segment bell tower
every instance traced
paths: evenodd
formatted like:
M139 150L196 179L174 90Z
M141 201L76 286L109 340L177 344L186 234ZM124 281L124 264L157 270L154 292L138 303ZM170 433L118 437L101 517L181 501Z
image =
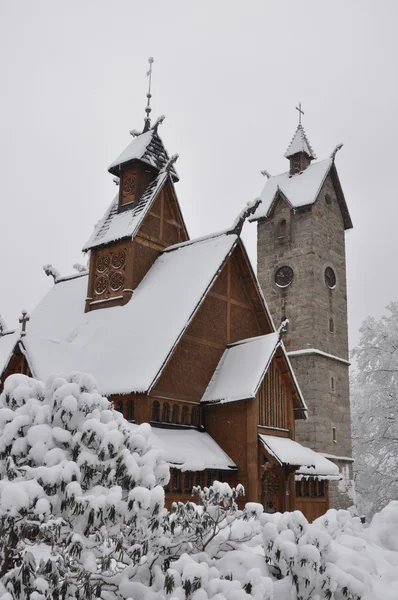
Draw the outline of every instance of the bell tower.
M284 340L288 353L308 408L308 422L297 422L296 439L304 445L331 458L340 468L343 480L330 483L330 506L337 509L353 505L351 425L349 391L349 370L345 238L345 232L352 224L335 165L335 158L339 145L327 159L317 161L301 122L302 109L299 104L299 123L285 156L290 164L288 172L273 176L266 172L267 182L261 194L262 203L251 220L257 223L258 277L276 325L286 318L290 321Z

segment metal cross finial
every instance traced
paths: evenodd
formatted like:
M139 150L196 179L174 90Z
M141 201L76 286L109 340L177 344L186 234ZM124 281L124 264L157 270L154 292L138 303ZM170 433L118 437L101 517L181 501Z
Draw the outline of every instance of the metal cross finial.
M304 116L304 112L301 108L301 102L299 102L299 106L294 108L296 108L296 109L299 113L299 125L301 125L301 118L303 114Z
M149 65L149 69L146 74L149 78L148 86L147 101L147 105L145 109L146 114L144 131L148 130L150 126L150 111L151 113L150 101L152 96L151 93L151 85L152 69L152 65L154 61L153 57L148 58Z
M26 325L27 323L30 319L26 310L22 310L22 314L20 318L19 319L19 323L21 323L21 337L22 337L26 335Z

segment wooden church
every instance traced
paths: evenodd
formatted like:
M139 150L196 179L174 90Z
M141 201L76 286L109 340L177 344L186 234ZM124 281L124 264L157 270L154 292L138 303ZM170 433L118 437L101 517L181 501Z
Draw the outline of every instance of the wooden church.
M89 268L68 277L60 277L49 265L45 271L54 277L54 285L29 317L23 313L20 331L3 331L0 340L0 363L1 383L9 374L21 372L45 381L50 374L77 371L91 373L97 380L99 391L113 400L115 407L134 423L148 422L153 426L152 443L164 449L164 456L171 469L171 478L166 491L168 502L190 499L192 485L209 486L216 479L235 485L242 482L247 493L243 501L261 502L270 512L301 509L310 520L328 510L328 481L339 479L339 468L320 454L295 442L295 423L307 419L307 409L283 342L284 328L274 324L240 235L244 220L257 209L257 203L246 207L232 227L222 232L190 240L174 186L178 181L174 157L170 158L159 135L160 120L151 126L148 110L143 132L132 132L133 140L108 169L119 180L118 193L82 250L89 254ZM296 502L296 486L301 500Z

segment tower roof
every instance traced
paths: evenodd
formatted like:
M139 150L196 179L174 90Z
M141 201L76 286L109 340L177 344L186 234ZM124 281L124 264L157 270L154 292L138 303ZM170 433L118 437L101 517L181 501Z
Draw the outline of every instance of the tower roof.
M310 159L315 159L317 158L306 135L305 131L301 123L299 123L293 137L291 142L284 156L285 158L289 158L294 155L301 152L305 153Z
M157 128L160 121L159 119L152 128L134 137L132 141L111 165L109 166L108 171L118 177L120 169L125 164L136 161L140 161L159 171L166 166L169 160L169 156L161 139L157 132ZM178 181L178 176L173 166L170 171L174 181Z

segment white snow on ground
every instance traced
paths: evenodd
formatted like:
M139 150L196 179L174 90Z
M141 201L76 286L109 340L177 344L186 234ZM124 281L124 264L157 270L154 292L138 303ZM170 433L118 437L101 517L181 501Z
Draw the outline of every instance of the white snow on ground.
M245 399L254 398L258 388L266 372L279 343L279 333L275 332L270 334L240 341L228 347L224 353L208 386L201 402L230 402Z
M280 464L284 464L296 466L300 466L315 467L315 458L311 452L313 452L302 446L297 442L289 438L259 434L259 438L267 452L277 459Z
M279 189L290 203L293 208L296 208L314 203L333 163L333 159L329 158L309 165L302 173L291 176L289 172L274 176L268 179L260 195L262 202L254 215L248 219L253 221L267 216Z
M225 234L186 245L164 252L155 262L126 305L84 313L84 302L86 291L86 277L55 285L32 314L29 328L23 342L30 358L34 374L38 379L46 380L50 374L78 370L94 375L101 393L123 393L147 391L156 380L169 354L182 334L221 267L238 240L237 236Z
M196 430L182 430L159 428L152 428L152 432L149 438L149 443L155 447L160 448L164 451L163 459L172 466L176 466L182 471L197 471L206 469L229 470L236 468L235 464L214 440L206 433L202 433Z

